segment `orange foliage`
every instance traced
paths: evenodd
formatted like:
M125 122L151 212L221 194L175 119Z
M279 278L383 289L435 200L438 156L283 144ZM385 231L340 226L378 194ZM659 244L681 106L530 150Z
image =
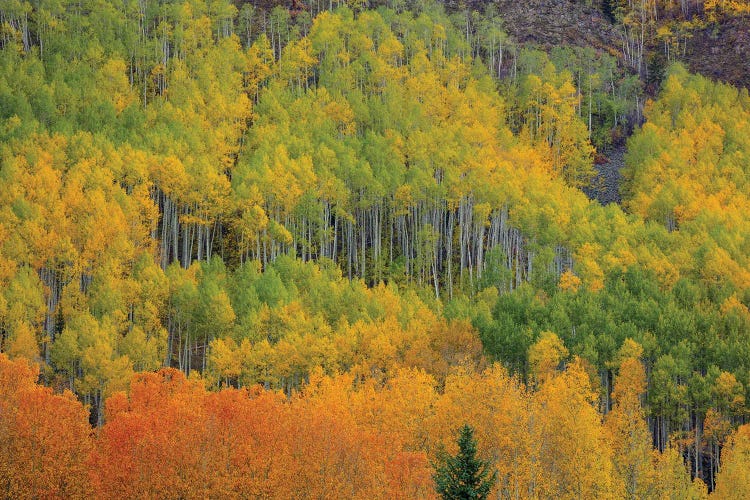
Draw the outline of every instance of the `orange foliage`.
M96 495L103 498L126 497L271 497L394 498L400 493L428 491L431 479L426 454L389 451L381 434L357 424L348 408L322 398L298 396L289 401L280 394L258 390L226 390L210 393L175 370L166 369L154 374L140 374L134 378L128 396L120 392L107 401L107 423L100 432L99 445L91 460Z
M86 459L91 443L86 411L70 392L59 395L54 395L51 389L37 385L38 367L23 360L9 361L5 354L0 354L0 488L6 498L83 498L87 493Z
M430 461L438 449L454 450L453 431L467 421L475 426L480 454L496 468L499 480L493 495L519 497L617 497L623 492L621 464L606 446L606 427L613 428L612 418L603 427L584 368L577 360L561 372L551 371L537 391L531 391L497 364L480 373L467 366L452 368L442 383L421 369L400 367L385 383L376 378L365 379L351 374L328 376L320 369L313 370L303 392L288 396L259 388L209 392L200 380L189 379L173 368L133 376L128 393L116 393L106 401L106 423L92 441L84 407L69 394L59 396L35 383L39 370L24 360L10 361L0 354L0 486L13 497L117 498L206 497L237 498L436 498ZM624 430L643 420L637 399L643 383L628 357L620 368L616 409ZM653 474L655 483L681 481L689 489L689 478L677 457ZM646 450L636 461L654 464Z

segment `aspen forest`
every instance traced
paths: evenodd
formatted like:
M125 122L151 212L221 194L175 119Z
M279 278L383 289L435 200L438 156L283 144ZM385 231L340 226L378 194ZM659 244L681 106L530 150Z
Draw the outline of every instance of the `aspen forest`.
M750 3L746 0L469 0L0 0L0 498L235 498L420 499L456 498L440 476L447 458L470 450L484 470L481 499L750 499L750 64L735 61L750 54Z

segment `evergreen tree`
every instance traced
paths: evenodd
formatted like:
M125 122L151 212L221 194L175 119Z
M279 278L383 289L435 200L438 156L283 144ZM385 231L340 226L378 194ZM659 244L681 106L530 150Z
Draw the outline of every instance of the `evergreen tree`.
M473 428L466 423L460 430L458 440L459 451L455 457L443 452L434 466L435 470L434 478L437 491L443 499L468 499L477 500L487 498L496 480L496 471L490 472L490 464L478 458Z

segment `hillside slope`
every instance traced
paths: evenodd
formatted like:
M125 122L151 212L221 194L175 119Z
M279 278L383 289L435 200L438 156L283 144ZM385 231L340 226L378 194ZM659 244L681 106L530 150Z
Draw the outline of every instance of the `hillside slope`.
M738 86L750 88L750 16L726 19L714 26L710 26L696 31L692 39L688 43L686 57L691 71Z

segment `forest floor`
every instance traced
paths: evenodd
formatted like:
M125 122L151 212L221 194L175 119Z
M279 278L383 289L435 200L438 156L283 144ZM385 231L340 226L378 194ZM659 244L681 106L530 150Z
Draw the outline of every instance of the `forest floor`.
M624 166L624 156L626 149L625 144L611 147L603 151L601 155L605 158L605 162L597 162L595 166L597 173L590 186L583 190L589 198L599 201L602 205L606 205L610 203L620 203L621 199L619 187L622 177L621 170Z

